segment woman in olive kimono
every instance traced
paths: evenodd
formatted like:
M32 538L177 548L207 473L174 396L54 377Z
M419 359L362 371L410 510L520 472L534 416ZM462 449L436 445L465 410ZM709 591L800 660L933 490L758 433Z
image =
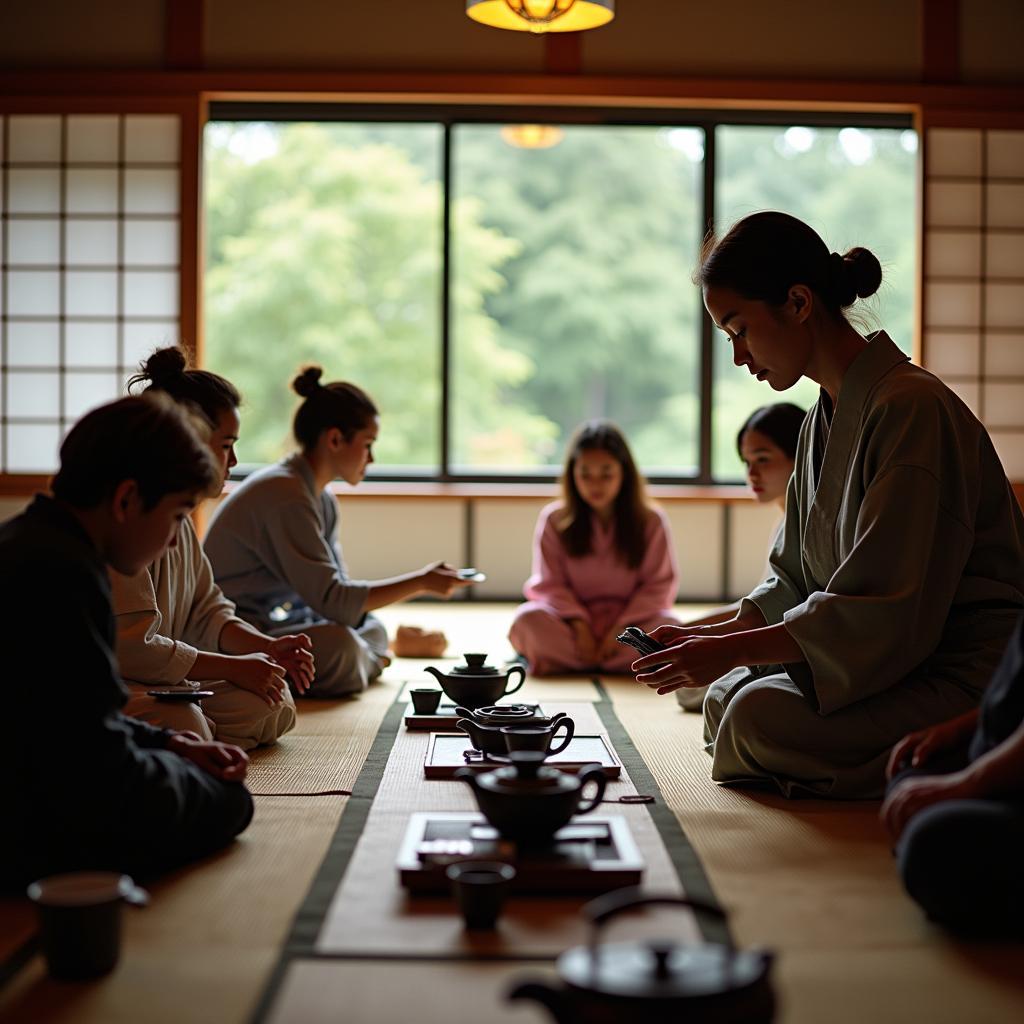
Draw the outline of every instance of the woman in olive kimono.
M672 649L633 663L639 679L661 693L712 683L704 705L705 735L715 781L774 783L783 793L855 798L881 795L888 750L904 735L976 707L1024 605L1024 520L988 435L964 404L935 377L911 363L883 331L863 337L848 323L843 311L881 285L881 265L867 249L832 254L812 228L783 213L758 213L739 222L720 240L707 242L698 274L708 312L732 343L735 364L781 392L805 375L822 387L801 431L784 524L770 556L770 575L746 598L732 621L701 628L663 626L653 634Z

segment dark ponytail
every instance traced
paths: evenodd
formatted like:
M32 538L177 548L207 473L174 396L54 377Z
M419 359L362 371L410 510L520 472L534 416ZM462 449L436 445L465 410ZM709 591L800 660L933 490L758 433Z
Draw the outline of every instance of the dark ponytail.
M293 433L298 444L307 452L314 448L323 432L334 427L340 431L349 442L357 431L367 426L372 418L378 415L378 410L370 397L356 385L345 382L320 383L323 372L320 366L309 366L301 371L291 384L294 392L304 399L296 412L293 423Z
M702 247L700 263L693 282L703 287L724 287L734 290L746 299L762 301L773 306L780 306L787 300L789 289L796 284L803 284L812 289L832 316L842 318L845 310L857 300L875 294L882 282L881 264L870 250L857 246L844 254L830 253L822 239L811 227L794 217L780 212L760 212L739 220L720 240L709 234Z
M736 438L737 451L742 459L742 444L744 435L750 430L754 430L762 434L775 444L791 460L795 459L798 438L805 416L805 410L792 403L776 403L755 409L740 428Z
M216 427L220 414L238 409L242 401L240 393L229 381L217 374L205 370L189 369L185 354L180 348L172 346L155 351L140 367L140 372L128 381L129 393L136 385L147 384L147 391L166 394L175 401L193 407L198 410L212 427Z

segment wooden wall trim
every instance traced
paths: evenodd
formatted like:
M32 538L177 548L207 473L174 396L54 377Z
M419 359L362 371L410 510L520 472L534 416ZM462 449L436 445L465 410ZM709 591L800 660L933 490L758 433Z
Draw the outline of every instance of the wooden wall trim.
M582 69L583 33L579 32L549 33L544 42L544 71L549 74L579 74Z
M51 95L180 96L204 94L209 99L405 102L610 106L661 106L667 109L692 106L720 109L801 109L907 111L920 104L942 109L1024 110L1024 86L970 86L912 82L698 78L671 77L378 72L352 73L252 71L150 71L128 72L50 71L0 72L0 94L41 97Z
M190 352L196 365L201 365L203 357L203 272L205 248L203 242L202 178L203 174L202 145L203 128L206 121L207 105L204 99L197 96L181 116L179 284L179 339L183 347Z
M930 83L956 83L960 78L959 36L960 32L960 0L921 0L922 79Z
M165 0L164 64L167 69L197 69L203 67L205 43L204 37L205 15L205 0Z

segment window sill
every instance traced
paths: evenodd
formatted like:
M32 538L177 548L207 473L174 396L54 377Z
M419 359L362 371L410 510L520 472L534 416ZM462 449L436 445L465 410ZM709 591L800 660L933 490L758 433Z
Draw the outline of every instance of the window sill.
M365 481L356 488L336 480L329 485L331 492L348 500L368 499L421 500L528 501L553 500L559 496L558 484L548 484L465 482L401 482ZM711 486L658 484L648 486L648 493L661 503L689 502L752 502L753 498L745 487L738 485L715 485ZM241 481L228 481L225 490L229 492L238 487Z

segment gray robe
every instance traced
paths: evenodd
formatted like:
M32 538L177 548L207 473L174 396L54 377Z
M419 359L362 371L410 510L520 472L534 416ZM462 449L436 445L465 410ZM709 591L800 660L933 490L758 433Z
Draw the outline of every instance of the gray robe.
M883 332L878 332L847 371L830 421L830 401L824 391L803 425L787 497L785 522L770 557L771 575L742 602L741 616L756 605L769 625L782 622L804 652L805 663L734 670L711 685L704 704L705 734L713 760L712 778L722 782L771 781L789 796L801 792L848 798L877 796L882 792L885 761L892 745L908 732L954 716L976 705L999 661L1024 602L1024 518L985 429L957 397L934 376L912 364Z
M309 695L329 697L359 691L379 675L389 639L382 622L364 611L370 584L349 578L337 540L338 511L334 495L317 489L311 469L303 456L296 454L250 475L221 502L210 522L204 544L217 583L243 619L270 635L306 632L313 642L316 677Z

